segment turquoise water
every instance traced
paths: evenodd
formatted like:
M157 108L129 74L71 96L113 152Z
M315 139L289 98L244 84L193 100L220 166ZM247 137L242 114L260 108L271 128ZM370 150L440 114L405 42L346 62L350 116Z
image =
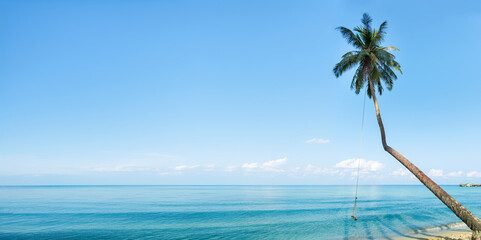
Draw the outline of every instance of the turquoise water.
M359 186L359 200L358 221L353 221L350 216L352 210L354 187L350 186L32 186L0 187L0 239L373 239L407 235L431 227L460 221L441 202L422 186ZM455 186L444 186L445 190L462 203L475 214L481 217L481 188L462 188Z

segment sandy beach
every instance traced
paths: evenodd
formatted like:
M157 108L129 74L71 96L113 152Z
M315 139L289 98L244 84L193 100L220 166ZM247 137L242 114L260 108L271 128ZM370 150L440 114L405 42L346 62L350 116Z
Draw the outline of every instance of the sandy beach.
M415 239L434 240L467 240L471 239L471 234L472 234L470 230L466 228L467 229L449 230L432 233L423 233L415 234L410 236L395 238L393 239L397 240Z
M453 240L470 239L471 237L471 232L467 231L465 232L451 233L444 236L435 237L431 237L425 238L430 240L439 239L446 239Z
M453 223L440 226L433 227L421 232L410 235L397 237L392 239L399 240L413 239L436 240L460 240L471 239L471 232L469 228L465 224L461 222L456 222L458 223Z
M435 240L467 240L471 239L471 232L467 231L452 232L448 232L437 234L420 234L414 235L410 237L407 237L395 238L400 240L409 239L414 239Z

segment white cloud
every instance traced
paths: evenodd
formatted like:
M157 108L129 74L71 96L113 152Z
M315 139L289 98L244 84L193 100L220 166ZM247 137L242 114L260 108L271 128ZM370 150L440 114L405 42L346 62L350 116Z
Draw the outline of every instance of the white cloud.
M396 176L407 176L411 175L411 172L409 170L402 168L400 168L396 170L391 172L391 175Z
M451 172L447 174L446 175L446 176L451 177L459 177L463 176L464 172L462 171L454 171L456 172Z
M437 169L431 169L428 174L429 176L434 177L440 177L444 176L443 170Z
M198 167L201 165L181 165L174 167L175 170L180 171L188 169L193 169Z
M242 168L247 169L255 169L259 167L259 165L256 161L256 163L246 163L242 165Z
M285 158L281 158L276 160L272 160L264 163L263 166L266 167L277 167L283 164L287 161L287 157L283 157Z
M336 164L335 167L337 168L352 169L356 169L359 167L361 171L365 172L369 172L378 171L384 168L384 164L381 163L377 161L368 161L364 159L347 159Z
M481 172L473 171L472 171L468 173L467 174L466 176L468 177L481 178Z
M286 157L278 159L269 161L260 164L256 162L252 163L246 163L241 166L244 170L248 171L252 171L257 170L255 171L275 172L283 172L284 170L280 168L279 167L288 161Z
M329 139L314 138L304 141L307 143L311 143L326 144L330 142L330 140Z
M316 166L311 164L308 164L304 170L308 172L315 173L320 173L322 172L322 168Z

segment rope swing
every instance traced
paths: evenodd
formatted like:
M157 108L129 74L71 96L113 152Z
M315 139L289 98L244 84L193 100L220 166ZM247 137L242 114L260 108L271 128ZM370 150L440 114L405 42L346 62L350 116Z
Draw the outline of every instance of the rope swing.
M353 210L351 217L356 221L358 220L357 217L357 207L358 191L359 181L361 157L362 148L363 132L364 122L365 108L366 96L367 90L364 96L363 107L362 118L361 131L360 142L360 146L359 153L357 161L358 162L357 171L357 176L356 183L355 194Z

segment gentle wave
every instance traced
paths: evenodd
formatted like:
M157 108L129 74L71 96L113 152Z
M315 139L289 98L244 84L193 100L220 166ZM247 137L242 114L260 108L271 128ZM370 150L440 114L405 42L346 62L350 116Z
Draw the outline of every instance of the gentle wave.
M358 221L353 221L350 216L352 212L354 190L354 186L138 186L118 187L114 186L50 187L0 187L0 239L329 239L361 239L388 238L464 227L455 215L426 189L422 186L359 186ZM481 189L469 189L452 186L444 186L446 190L475 214L481 215Z

